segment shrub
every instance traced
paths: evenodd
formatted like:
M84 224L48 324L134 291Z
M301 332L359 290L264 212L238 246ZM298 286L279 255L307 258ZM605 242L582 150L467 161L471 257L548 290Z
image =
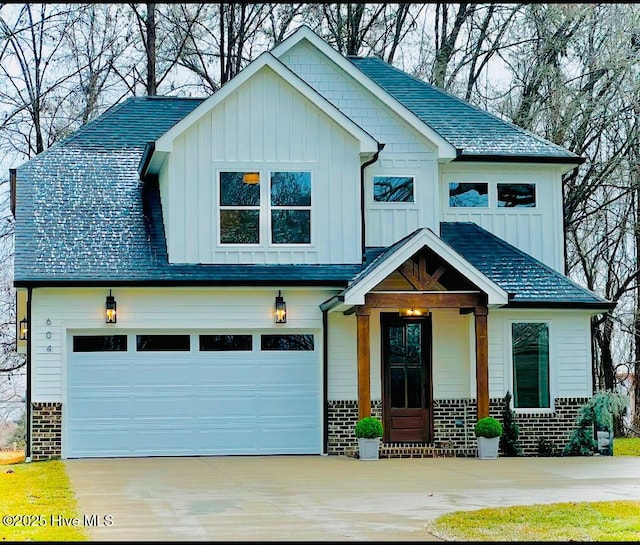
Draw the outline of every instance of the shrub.
M503 426L499 421L492 417L484 417L477 422L475 426L475 435L478 437L492 438L499 437L503 434Z
M500 448L505 456L519 456L523 453L518 441L519 437L519 427L515 419L515 411L511 410L510 405L511 397L511 393L507 392L504 398L504 404L502 413L503 421L503 433L500 439Z
M355 427L355 434L356 438L362 438L371 439L383 436L383 426L379 419L369 416L371 417L366 417L358 421Z
M594 429L599 429L605 431L613 431L614 418L624 413L628 402L627 397L619 393L608 391L603 391L596 394L584 405L579 410L576 426L567 444L563 450L563 455L574 456L589 456L598 451L598 444L594 437Z
M552 457L556 455L556 451L552 442L545 438L539 438L537 442L537 455L540 457Z

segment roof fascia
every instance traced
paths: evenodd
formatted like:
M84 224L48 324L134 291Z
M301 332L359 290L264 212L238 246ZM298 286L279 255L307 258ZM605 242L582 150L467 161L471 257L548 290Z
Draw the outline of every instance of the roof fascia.
M155 151L171 153L173 141L181 134L229 96L259 71L266 66L270 68L278 75L330 117L334 121L353 136L360 141L360 153L368 155L375 153L378 149L378 141L338 109L270 53L265 51L255 60L184 118L158 139L156 140Z
M367 76L308 27L303 25L281 43L270 51L275 57L279 58L301 41L306 40L351 77L368 90L412 127L438 147L439 160L449 161L455 159L458 155L458 150L419 118L412 112Z
M428 247L487 294L489 305L506 305L508 301L508 293L487 277L436 235L429 228L422 228L411 237L387 259L354 284L345 290L343 302L348 305L360 305L365 304L365 295L416 253L424 246Z

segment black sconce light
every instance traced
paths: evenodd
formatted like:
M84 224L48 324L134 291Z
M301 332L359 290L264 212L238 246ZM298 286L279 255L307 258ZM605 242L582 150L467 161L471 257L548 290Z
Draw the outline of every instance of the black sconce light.
M106 312L106 316L105 323L117 323L117 305L115 299L112 295L111 290L109 294L106 298L105 308Z
M275 302L275 323L286 323L286 303L281 295L280 289L277 297L276 295Z
M24 341L26 341L28 337L28 322L25 316L19 323L19 340Z

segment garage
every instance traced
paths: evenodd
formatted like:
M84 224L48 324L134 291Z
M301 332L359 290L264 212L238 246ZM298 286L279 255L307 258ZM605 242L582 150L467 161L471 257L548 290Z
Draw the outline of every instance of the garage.
M321 395L321 365L316 334L305 332L182 333L178 332L110 332L70 332L68 342L67 401L64 413L66 434L63 455L67 458L145 456L308 454L320 454L322 446Z

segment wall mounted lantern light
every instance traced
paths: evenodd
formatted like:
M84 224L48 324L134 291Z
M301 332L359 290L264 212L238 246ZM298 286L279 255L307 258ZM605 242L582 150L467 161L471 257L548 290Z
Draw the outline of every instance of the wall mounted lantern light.
M286 303L281 295L280 289L275 299L275 323L286 323L286 313L287 315L286 307Z
M19 323L19 340L23 341L27 340L28 336L28 322L25 316Z
M111 289L109 294L106 298L105 309L106 312L105 315L106 316L105 321L107 323L117 323L117 305L115 299L112 295Z

